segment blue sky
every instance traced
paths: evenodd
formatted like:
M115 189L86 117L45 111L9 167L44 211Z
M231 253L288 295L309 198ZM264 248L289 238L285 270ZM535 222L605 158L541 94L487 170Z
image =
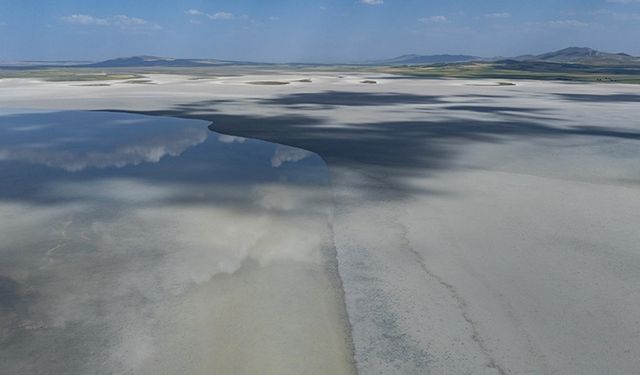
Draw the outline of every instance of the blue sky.
M35 59L80 59L93 60L142 54L177 57L205 57L240 60L284 62L288 61L347 62L392 57L407 53L431 54L444 53L460 53L484 56L510 56L528 53L535 53L572 46L587 46L608 51L640 54L640 0L307 0L56 0L0 0L0 60Z

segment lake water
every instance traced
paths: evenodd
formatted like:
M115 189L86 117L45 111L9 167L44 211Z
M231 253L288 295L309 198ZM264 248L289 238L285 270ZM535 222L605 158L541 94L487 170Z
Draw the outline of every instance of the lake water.
M345 374L354 372L340 282L338 278L330 222L331 202L326 165L318 156L299 149L213 133L206 122L105 112L54 112L0 111L0 363L5 374Z

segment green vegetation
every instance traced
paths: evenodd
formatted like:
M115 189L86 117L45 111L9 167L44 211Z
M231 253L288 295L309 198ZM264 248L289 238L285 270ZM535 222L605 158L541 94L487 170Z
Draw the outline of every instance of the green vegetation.
M495 80L496 85L509 86L513 85L512 80L554 80L582 82L607 82L640 84L640 64L620 65L593 65L569 63L506 60L495 62L476 62L424 65L380 66L350 65L305 65L229 66L181 68L171 67L125 68L0 68L0 78L32 78L58 82L95 82L120 80L132 84L152 84L148 79L148 74L163 74L186 75L193 80L206 80L232 76L240 76L258 72L268 74L280 72L318 72L349 73L386 73L421 78L459 78ZM305 78L291 81L264 81L246 82L255 85L286 85L293 82L312 83L312 79ZM378 82L366 78L360 83L373 84Z
M105 83L96 83L94 84L80 84L74 85L72 86L90 87L107 87L111 86L111 84Z
M380 67L377 71L387 73L428 78L465 78L488 79L509 79L554 80L585 82L597 82L640 83L640 67L632 66L613 66L609 67L572 64L506 61L507 62L481 62L420 66Z
M257 85L287 85L291 82L281 81L254 81L252 82L247 82L248 84Z
M95 70L79 69L0 69L0 78L31 78L40 79L53 82L78 81L101 81L124 80L139 79L144 77L140 75L131 73L111 72L104 72Z
M135 80L129 80L124 82L124 83L129 84L157 84L151 80L145 79L137 79Z

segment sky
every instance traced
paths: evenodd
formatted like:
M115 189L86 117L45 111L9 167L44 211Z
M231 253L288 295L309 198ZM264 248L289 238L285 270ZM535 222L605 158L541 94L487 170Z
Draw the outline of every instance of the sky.
M487 57L540 53L572 46L584 46L611 52L626 52L640 56L640 0L192 0L0 0L0 60L100 60L117 57L140 55L270 62L355 62L389 58L405 54L468 54Z

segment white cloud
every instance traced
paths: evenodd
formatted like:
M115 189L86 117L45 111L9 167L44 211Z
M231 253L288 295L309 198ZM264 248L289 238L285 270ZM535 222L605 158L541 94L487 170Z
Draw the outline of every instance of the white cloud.
M640 21L640 14L636 13L612 13L612 17L618 20L625 21Z
M217 12L212 14L207 13L197 9L190 9L186 11L185 10L185 14L195 17L204 17L208 18L212 20L232 20L237 18L233 13L222 11Z
M485 14L485 17L488 18L498 19L499 18L507 18L511 17L511 14L507 12L498 12L496 13L491 13Z
M70 24L81 25L85 26L88 25L96 25L105 26L109 25L109 21L105 19L99 18L94 17L90 15L80 14L73 14L73 15L62 17L61 18L62 21Z
M190 9L186 11L185 10L185 14L193 16L202 16L206 15L205 13L199 10L195 9Z
M217 12L214 14L209 14L206 16L210 19L215 20L230 20L235 18L234 14L232 13L226 12L220 11L222 12Z
M606 0L607 3L627 4L638 3L640 3L640 0Z
M573 19L566 20L555 20L539 22L530 22L526 25L533 26L551 27L562 28L580 28L590 26L587 23Z
M368 5L379 5L384 4L384 0L360 0L360 3Z
M75 25L86 26L114 26L127 29L148 30L157 30L162 29L160 25L154 23L141 18L131 17L124 15L118 15L108 18L100 18L89 15L81 14L73 14L73 15L61 17L60 20L63 22Z
M443 24L448 22L448 18L446 16L440 15L435 15L437 16L424 17L419 19L420 22L428 24Z
M584 27L588 26L588 24L581 21L570 19L572 20L563 20L549 21L545 23L550 26L567 27Z
M588 13L594 16L600 16L609 17L621 21L636 21L640 20L640 13L622 12L615 12L607 10L602 9Z
M134 17L129 17L125 15L118 15L113 18L113 23L119 26L132 28L155 29L160 29L161 27L156 24L140 18Z

